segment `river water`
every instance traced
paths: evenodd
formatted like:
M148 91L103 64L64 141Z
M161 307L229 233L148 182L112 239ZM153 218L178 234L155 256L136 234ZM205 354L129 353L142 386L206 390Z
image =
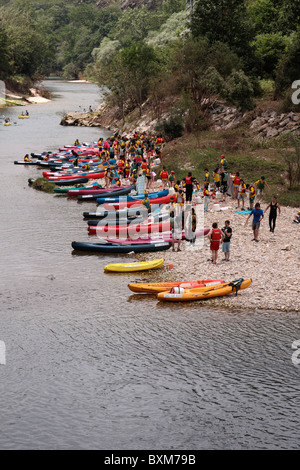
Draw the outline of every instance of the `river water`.
M103 267L109 263L126 258L91 254L76 255L72 253L71 241L90 241L82 214L87 207L72 200L36 191L27 185L27 179L39 176L41 171L34 167L16 166L13 161L22 159L25 153L56 149L75 140L89 141L110 135L105 129L63 127L59 125L62 113L96 106L102 99L96 85L50 80L45 84L56 96L50 103L28 106L30 120L18 120L19 106L3 111L16 123L9 127L0 126L1 189L0 330L0 346L6 346L5 364L0 365L0 449L110 449L114 450L145 449L185 450L222 449L299 449L299 389L300 367L292 362L292 343L300 338L299 314L265 311L239 311L210 308L205 304L173 305L159 303L154 296L133 295L128 288L128 283L145 279L155 280L158 274L104 274Z

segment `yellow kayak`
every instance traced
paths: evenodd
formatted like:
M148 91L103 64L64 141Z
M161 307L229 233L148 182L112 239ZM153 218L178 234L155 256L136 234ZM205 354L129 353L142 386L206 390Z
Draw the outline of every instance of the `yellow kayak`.
M160 268L164 263L164 259L159 259L155 260L142 262L124 263L119 263L109 264L104 267L105 272L106 271L113 272L125 272L140 271Z
M189 288L212 287L215 285L223 284L225 281L219 279L217 280L201 280L185 281L169 282L147 283L130 283L128 286L131 291L139 293L150 293L152 294L169 291L173 288L176 287Z
M202 300L215 297L224 296L233 293L237 293L239 289L244 289L250 286L252 281L251 279L239 279L234 281L222 284L217 285L212 287L204 287L191 289L187 289L180 287L174 288L168 292L162 292L157 295L158 300L163 301L191 301Z
M20 119L24 119L29 118L29 115L19 115L18 118Z
M10 126L11 124L11 122L4 122L4 124L2 125L6 126Z

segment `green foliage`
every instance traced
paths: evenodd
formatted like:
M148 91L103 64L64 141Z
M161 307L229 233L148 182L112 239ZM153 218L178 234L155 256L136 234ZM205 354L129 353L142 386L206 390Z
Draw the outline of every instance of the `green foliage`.
M252 109L254 106L253 98L254 92L253 87L249 79L242 70L238 71L233 71L227 80L226 85L226 93L228 101L244 110L247 109Z
M260 75L268 77L275 78L276 69L280 59L282 55L285 51L288 43L288 38L281 35L281 33L266 33L262 34L258 34L252 44L253 44L255 50L256 56L261 65Z
M160 119L157 123L155 130L159 133L163 135L167 141L169 141L182 136L184 131L184 125L183 121L182 116L181 116L177 114L172 116L169 119L160 121Z
M281 95L285 91L291 88L293 82L300 79L300 27L295 35L292 36L292 41L288 44L287 49L285 54L281 56L278 66L276 70L275 85L275 92L277 97Z

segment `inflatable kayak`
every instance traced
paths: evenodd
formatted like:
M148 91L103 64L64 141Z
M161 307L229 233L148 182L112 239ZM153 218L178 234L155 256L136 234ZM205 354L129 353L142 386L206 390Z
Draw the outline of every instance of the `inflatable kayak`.
M72 189L76 189L73 187L67 187L65 188L56 188L55 187L54 192L59 194L63 194L67 195L68 191ZM100 184L99 186L97 182L95 187L95 185L85 185L81 187L75 188L78 189L83 189L87 188L89 189L94 188L98 188L98 190L102 188Z
M86 219L96 219L100 220L104 218L108 218L112 219L116 218L129 217L133 216L134 217L138 216L142 214L143 208L142 206L139 206L135 208L126 208L119 211L107 211L99 210L92 212L83 212L83 217Z
M172 234L167 232L162 232L158 234L154 233L152 237L145 237L147 236L136 238L130 238L132 239L126 238L104 238L104 241L115 243L123 244L130 243L152 243L162 241L171 242L172 240ZM195 232L196 237L205 235L209 232L210 228L206 228L208 229L200 230ZM182 240L186 239L184 230L183 232L182 230Z
M150 261L141 262L127 263L117 263L109 264L104 267L104 270L110 272L130 272L141 271L160 268L164 263L164 258Z
M104 208L107 210L118 210L126 208L126 207L130 207L140 205L140 200L131 200L133 201L126 200L128 201L116 202L110 202L112 203L107 202L103 204ZM174 200L175 196L173 195L167 195L167 196L156 198L149 198L150 205L159 204L165 204L169 203Z
M116 189L112 191L100 192L101 196L111 198L115 198L116 196L116 200L119 200L120 196L126 198L127 196L131 191L135 187L131 186L129 187L123 187ZM79 195L77 196L77 200L82 202L89 201L96 201L99 197L99 192L95 194L89 194Z
M193 281L184 281L172 282L150 283L130 283L128 286L131 291L138 293L157 293L170 291L173 287L179 287L192 289L202 287L211 287L215 285L223 284L226 281L220 280L195 280Z
M221 296L225 296L232 293L237 293L239 289L244 289L250 286L252 281L251 279L245 279L245 280L241 278L237 280L213 286L214 287L207 287L193 288L191 289L178 286L174 287L168 292L162 292L157 295L158 300L163 301L190 301L203 300L217 297Z
M88 227L90 234L97 234L97 228L105 226L105 225L110 226L129 225L134 224L157 223L165 221L169 218L169 214L166 212L163 214L155 214L145 219L141 216L133 216L132 218L126 217L116 218L112 219L108 218L104 218L100 220L87 220Z
M82 178L68 179L69 180L63 179L60 180L48 181L54 183L55 185L62 186L70 185L82 184L86 183L89 181L88 178L84 177L80 177Z
M141 223L135 224L134 221L132 223L124 225L98 226L89 226L89 233L97 235L101 237L109 236L110 235L114 237L120 235L126 238L133 238L136 234L161 232L168 231L171 229L169 221L149 223Z
M102 195L96 199L98 204L103 204L107 202L122 202L122 200L120 200L120 196L116 195L116 196L111 195L110 197L105 197ZM162 190L164 191L160 191L152 193L148 193L149 200L156 199L162 197L164 197L168 195L168 190ZM130 201L143 200L145 196L145 194L137 195L139 194L135 195L130 195L125 199L124 200Z
M171 246L171 242L163 242L147 244L138 244L130 245L132 244L122 245L109 243L105 244L97 243L82 242L78 242L74 241L72 244L72 248L76 251L80 251L102 253L128 253L132 252L136 253L145 252L150 252L163 251L168 250Z
M69 196L76 196L76 197L80 195L93 195L97 194L97 197L101 197L98 195L102 195L102 193L110 193L114 191L121 190L128 188L128 186L113 186L109 188L105 188L101 186L97 186L92 186L83 188L79 188L73 189L75 188L70 188ZM134 190L134 186L130 186L132 190L133 188Z

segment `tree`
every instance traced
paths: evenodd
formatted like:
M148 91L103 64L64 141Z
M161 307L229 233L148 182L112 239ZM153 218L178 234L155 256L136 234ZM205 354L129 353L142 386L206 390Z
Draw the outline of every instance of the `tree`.
M2 80L6 79L9 75L10 70L9 55L9 44L7 34L4 28L0 25L0 52L1 50L0 57L0 79Z
M248 63L252 55L250 43L254 36L254 32L247 13L244 1L238 0L202 0L197 3L191 22L191 29L193 37L206 37L211 45L215 42L227 43L231 50L244 59L244 64Z

